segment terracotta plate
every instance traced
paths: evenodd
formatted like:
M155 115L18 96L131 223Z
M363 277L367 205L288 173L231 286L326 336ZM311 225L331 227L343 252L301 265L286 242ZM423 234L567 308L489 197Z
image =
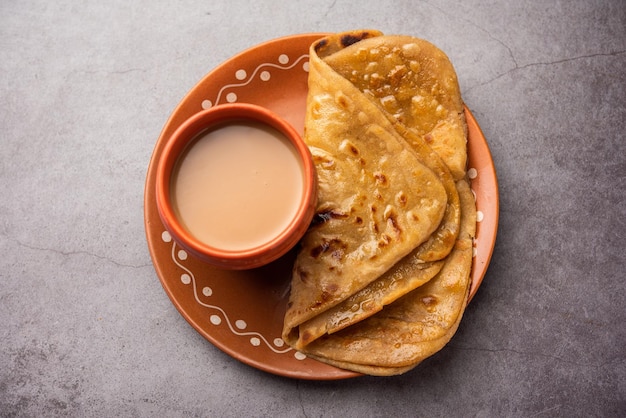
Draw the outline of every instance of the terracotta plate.
M267 267L246 271L224 271L202 263L178 247L163 226L157 212L154 195L156 162L168 137L183 121L204 108L227 102L247 102L265 106L282 116L302 133L303 129L308 70L308 46L324 34L302 34L269 41L238 54L211 71L184 97L167 122L156 144L148 170L145 191L145 223L148 245L158 277L172 302L187 321L204 337L223 351L246 364L274 374L302 379L325 380L349 378L358 374L329 366L307 358L287 346L280 338L288 294L293 252ZM472 114L466 108L466 114L469 127L469 145L470 175L479 213L479 218L472 275L471 297L475 294L488 266L495 240L498 216L498 193L494 167L487 144Z

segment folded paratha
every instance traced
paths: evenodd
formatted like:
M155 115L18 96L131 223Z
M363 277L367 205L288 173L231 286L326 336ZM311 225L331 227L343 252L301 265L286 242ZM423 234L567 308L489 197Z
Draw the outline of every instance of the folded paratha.
M446 54L427 41L407 36L383 36L379 31L353 31L326 36L312 46L311 60L323 60L327 67L321 67L321 71L330 69L346 78L379 108L383 116L392 122L397 131L410 143L423 160L441 179L448 195L448 206L444 219L438 230L415 254L416 259L426 262L443 259L451 250L458 231L460 211L454 181L464 177L467 158L466 141L467 131L459 86L455 71Z
M319 309L318 314L303 323L297 324L293 321L285 321L294 325L286 331L284 338L299 349L326 332L333 332L371 315L380 310L385 305L432 278L441 268L442 263L435 262L444 258L451 250L457 234L460 214L458 195L451 175L447 167L434 151L427 145L424 140L396 123L395 129L405 140L409 139L412 147L424 164L432 170L439 178L446 192L447 203L443 221L421 246L415 248L393 269L380 278L330 309L326 310ZM344 96L351 94L362 105L370 98L355 89L356 85L347 86L346 81L337 82L338 73L317 55L315 51L322 51L324 56L328 56L331 50L344 52L355 41L372 36L379 36L379 32L361 32L348 35L337 35L325 38L311 47L309 90L309 101L314 103L327 95L340 94ZM327 128L330 118L328 114L323 114L322 118L311 117L311 113L307 113L306 139L310 145L314 145L316 135L324 135L328 138L333 131ZM377 111L371 105L365 104L374 121L381 121L389 131L389 123L397 122L384 113L380 107ZM348 130L353 129L350 124L360 125L364 122L354 118L342 127ZM361 60L349 53L344 53L344 59L348 61Z
M347 327L379 312L386 305L391 303L408 292L422 285L434 277L443 267L444 261L421 263L414 256L407 256L395 265L380 278L372 282L366 287L337 305L323 312L309 320L299 325L297 334L289 334L289 339L296 349L302 349L308 344L325 334L331 334Z
M461 229L453 250L446 260L442 269L434 278L391 304L373 316L334 334L324 336L306 346L302 351L311 357L342 368L373 375L392 375L406 372L445 346L457 330L466 305L470 286L470 273L472 261L472 240L475 235L476 213L474 197L466 180L461 180L457 183L462 204L462 214Z
M448 203L446 191L439 177L421 161L418 154L395 129L390 121L381 114L378 108L347 80L327 67L321 60L311 60L309 68L309 91L305 121L305 139L313 156L318 176L318 205L313 224L301 242L301 248L295 262L283 336L290 344L297 338L299 325L350 297L379 277L431 236L441 223Z
M404 362L389 361L392 351L384 344L376 346L377 339L396 338L394 344L401 346L398 333L385 328L398 320L411 328L416 300L408 296L428 287L434 276L439 283L468 279L471 266L471 242L459 234L462 211L458 179L464 178L466 158L466 133L463 107L454 70L444 54L426 41L408 37L384 36L378 31L357 31L328 36L313 44L310 49L309 92L305 122L305 138L314 156L320 182L320 191L317 221L307 234L295 264L290 298L282 337L289 345L315 358L340 367L371 374L396 374L413 368L420 357L415 351L432 354L447 342L458 326L458 305L440 304L442 310L450 312L445 321L445 331L423 343L412 341L405 348ZM351 255L342 261L335 257L319 261L316 254L321 247L328 254L362 253L375 234L349 222L349 213L355 212L353 205L359 193L374 202L390 198L363 184L363 173L373 169L366 164L370 159L394 159L394 173L413 168L403 159L396 159L393 150L372 146L371 129L376 129L374 136L396 138L404 150L412 150L419 164L429 168L445 192L445 210L436 228L403 256L396 257L407 249L395 242L385 246L388 256L383 260L376 257L373 266L362 256L357 264ZM361 144L373 152L361 161L361 171L348 169L335 159L343 160L344 156L336 151L347 139L350 147L359 144L354 155L361 158ZM347 347L344 334L370 348L349 354L340 347ZM448 302L465 300L468 283L466 287L455 286L457 298ZM472 222L471 212L463 215L467 224ZM349 245L343 245L342 236L348 237ZM401 213L405 207L396 207ZM332 270L339 275L328 274Z
M423 139L443 160L457 181L465 176L467 157L466 141L467 131L459 85L454 67L445 53L428 41L414 37L397 35L381 36L380 32L360 31L333 35L317 43L316 54L338 73L351 82L373 101L390 120L407 128L418 137Z

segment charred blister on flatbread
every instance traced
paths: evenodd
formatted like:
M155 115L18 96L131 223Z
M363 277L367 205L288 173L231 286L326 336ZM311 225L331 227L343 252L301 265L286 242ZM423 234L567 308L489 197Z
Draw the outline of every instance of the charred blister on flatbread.
M320 211L314 214L311 224L311 226L315 226L329 221L332 219L346 219L349 215L338 211L334 209L330 209L328 210Z
M324 239L321 244L311 249L310 255L314 258L318 258L325 254L330 254L334 258L340 260L345 252L346 246L345 242L344 242L338 238L331 239Z

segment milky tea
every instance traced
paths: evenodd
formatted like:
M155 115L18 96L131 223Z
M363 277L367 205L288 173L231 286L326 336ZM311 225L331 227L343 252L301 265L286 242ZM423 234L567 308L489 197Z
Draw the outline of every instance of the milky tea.
M268 126L257 122L238 121L225 124L201 133L185 150L174 168L171 186L171 194L174 210L183 227L197 239L207 245L229 251L239 251L253 248L268 242L284 231L296 215L304 187L303 167L295 147L283 134Z

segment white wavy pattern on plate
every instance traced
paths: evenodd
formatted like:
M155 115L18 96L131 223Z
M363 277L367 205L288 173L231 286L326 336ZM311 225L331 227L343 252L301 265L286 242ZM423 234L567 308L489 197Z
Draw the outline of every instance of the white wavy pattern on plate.
M205 303L199 296L194 273L180 262L185 260L187 256L183 249L176 252L176 243L172 241L172 259L176 265L185 272L181 277L181 282L186 285L192 284L195 299L198 304L209 309L217 311L220 315L214 314L209 318L211 323L217 326L221 324L222 318L231 332L235 335L243 337L250 337L249 343L257 348L262 342L271 350L277 354L283 354L294 350L290 347L282 348L285 344L281 337L273 339L273 343L260 333L252 331L242 331L248 326L244 320L240 319L233 322L225 310L218 306ZM264 82L271 80L271 73L266 69L273 69L285 71L290 70L302 62L302 70L308 73L308 54L303 54L290 64L290 59L288 55L282 54L278 56L278 64L267 62L259 64L248 77L248 72L244 69L237 70L234 75L237 80L242 80L242 82L223 85L218 92L214 102L208 99L202 101L201 108L206 109L220 103L223 97L230 103L236 102L238 98L234 91L224 95L226 90L241 88L250 84L258 76ZM202 290L203 296L208 297L212 296L212 289L205 286ZM294 357L299 360L303 360L306 356L296 350ZM163 232L163 240L167 242L171 241L169 233Z
M272 345L261 333L252 331L243 331L248 326L244 320L240 319L233 322L227 313L221 307L204 302L199 295L195 274L181 262L187 259L187 253L181 249L177 250L177 244L173 241L169 232L165 231L162 234L162 240L167 243L172 243L171 256L174 263L185 272L179 277L183 285L192 285L195 300L199 305L218 312L222 315L213 314L209 317L210 321L213 325L218 326L224 321L231 332L235 335L243 337L250 337L249 343L253 346L260 346L262 341L266 346L277 354L282 354L293 350L289 347L283 349L279 349L284 345L284 341L280 338L275 338ZM204 298L212 296L212 289L206 285L202 290Z
M265 68L272 68L280 70L290 70L304 60L308 60L309 55L307 54L302 55L292 62L292 64L287 65L289 58L286 54L281 54L278 58L279 64L271 63L262 63L255 68L249 77L246 70L240 69L235 72L235 78L239 80L246 80L242 82L224 85L219 90L214 102L208 99L202 101L201 106L203 109L207 109L217 104L219 104L223 94L226 89L232 89L244 87L251 83L260 72L259 78L263 81L269 81L271 74L267 71L261 71ZM237 101L237 97L236 93L232 92L225 96L227 102L232 103ZM303 62L303 70L308 72L308 61Z

